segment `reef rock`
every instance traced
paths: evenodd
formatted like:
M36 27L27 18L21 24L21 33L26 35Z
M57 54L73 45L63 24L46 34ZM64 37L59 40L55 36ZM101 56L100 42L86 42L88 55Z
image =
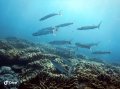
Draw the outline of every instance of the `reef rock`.
M56 47L52 47L48 45L36 44L33 43L23 39L21 39L14 37L8 37L8 38L0 40L0 89L5 89L17 87L19 89L120 89L120 66L118 66L103 62L102 60L98 60L94 58L88 58L87 56L79 55L75 56L74 52L70 53L65 51L66 49L65 50L57 49ZM17 81L18 84L10 86L4 86L4 84L3 84L5 80L13 81ZM66 73L64 73L60 72L56 69L60 67L62 69L66 69ZM58 65L60 66L56 68L54 65Z

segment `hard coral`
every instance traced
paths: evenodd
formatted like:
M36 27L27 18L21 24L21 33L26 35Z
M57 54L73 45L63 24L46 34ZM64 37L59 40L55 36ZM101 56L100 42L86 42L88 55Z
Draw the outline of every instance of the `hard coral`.
M41 89L80 89L78 87L78 83L76 78L70 78L70 79L63 76L51 76L48 74L44 72L41 72L39 75L32 79L28 82L22 83L19 88L20 89L32 89L30 88L35 89L37 87Z

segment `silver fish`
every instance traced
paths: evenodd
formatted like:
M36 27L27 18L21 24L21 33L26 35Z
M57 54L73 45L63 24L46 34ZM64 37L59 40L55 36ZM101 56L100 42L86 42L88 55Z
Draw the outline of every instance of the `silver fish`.
M53 41L49 42L49 44L54 45L64 45L71 44L71 41L60 40L58 41Z
M79 43L75 43L76 46L82 48L90 49L92 47L89 45Z
M48 28L44 28L32 34L34 36L38 36L45 35L52 34L56 31L58 30L53 27L46 27Z
M94 29L98 28L99 30L101 23L101 21L98 25L88 26L84 26L76 29L79 30L87 30Z
M51 60L52 63L57 70L62 73L67 74L68 73L66 69L61 65L57 62L53 60Z
M41 18L40 17L40 21L41 21L45 20L54 16L61 15L61 12L57 13L52 13L45 16Z
M111 52L109 51L96 51L92 52L92 54L111 54Z
M61 27L65 27L73 24L74 23L66 23L62 24L55 26L57 28Z

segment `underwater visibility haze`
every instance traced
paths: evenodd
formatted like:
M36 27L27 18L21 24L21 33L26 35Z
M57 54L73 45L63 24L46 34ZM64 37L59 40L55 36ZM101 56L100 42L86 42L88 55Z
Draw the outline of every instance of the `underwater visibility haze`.
M47 42L53 40L63 39L68 40L72 40L72 43L78 42L87 43L91 43L100 42L99 46L94 49L97 50L108 50L112 52L112 54L105 57L105 59L109 61L118 62L120 58L119 52L120 54L120 48L119 44L120 40L119 33L120 33L119 29L120 29L119 25L120 21L119 2L118 0L110 0L112 1L106 0L92 0L88 1L84 0L49 0L51 1L43 0L38 0L32 1L34 0L29 1L21 0L16 1L14 0L8 1L10 0L1 0L0 3L0 13L1 11L0 18L1 18L0 23L0 35L1 37L14 36L21 37L30 40L34 42ZM32 36L31 34L43 28L56 26L56 25L64 23L68 23L69 22L75 23L69 27L61 28L59 32L55 32L56 36L49 35L37 37ZM77 31L76 29L82 26L91 25L98 25L101 21L101 26L97 29L89 31ZM39 19L46 15L51 14L53 13L60 14L62 15L54 16L43 21L39 21Z
M54 81L57 81L57 78L61 78L60 82L64 82L59 74L63 74L63 75L68 83L63 87L62 84L56 87L62 87L61 89L65 89L63 88L70 83L74 83L72 82L76 80L71 81L65 77L67 76L70 78L75 76L75 75L80 73L81 75L77 76L79 81L84 71L86 74L89 72L94 75L102 73L104 69L110 70L104 72L110 77L114 72L116 67L116 75L120 73L120 13L119 9L120 7L120 0L0 0L0 63L0 74L2 74L2 70L10 71L14 71L14 81L20 80L18 84L19 89L24 89L23 87L26 87L25 89L29 89L27 87L31 83L31 88L33 81L37 81L36 79L40 78L41 82L45 82L46 85L40 83L40 85L35 84L38 88L38 86L49 87L53 85L48 85L44 79L42 80L44 74L49 81L52 76ZM79 83L79 88L74 88L77 89L89 89L84 87L91 87L90 89L120 89L120 86L113 83L111 78L112 86L108 87L110 83L108 83L109 79L108 77L105 76L106 80L100 78L106 75L104 74L97 77L98 80L107 82L105 86L101 85L102 88L98 88L98 86L93 85L89 84ZM80 69L84 68L88 68L92 69L87 72ZM4 82L4 79L0 78L0 82ZM120 83L115 76L116 82ZM30 72L35 69L36 69L34 73ZM74 89L71 86L67 89ZM18 75L22 73L22 78ZM46 74L50 72L52 75ZM99 67L103 68L100 71ZM92 68L94 69L97 68L93 72ZM7 86L2 89L7 89ZM91 65L97 66L95 68ZM10 68L6 67L4 66L9 66ZM24 77L23 76L27 76L29 78ZM1 83L0 87L3 87ZM90 62L95 61L96 63ZM114 66L118 65L112 69ZM27 86L26 82L29 84Z

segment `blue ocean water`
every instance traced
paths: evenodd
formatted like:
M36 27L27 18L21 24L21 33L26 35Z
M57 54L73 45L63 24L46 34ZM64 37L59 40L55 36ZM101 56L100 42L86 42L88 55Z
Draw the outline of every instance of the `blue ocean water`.
M21 38L27 39L34 42L39 43L46 43L53 40L71 40L73 44L76 42L86 43L90 43L101 42L98 46L93 48L92 50L106 50L111 51L111 54L102 56L102 55L98 56L94 56L109 62L120 62L120 24L119 26L120 20L120 13L119 11L120 1L116 0L66 0L0 0L0 38L2 38L10 36L15 36ZM56 36L52 35L39 36L39 37L32 36L32 34L40 29L51 26L54 26L63 23L67 23L69 22L73 22L74 24L67 27L61 28L57 33L56 31ZM97 25L101 22L102 22L100 28L98 29L91 30L85 31L81 31L75 30L79 27L89 25ZM39 19L44 16L51 13L59 13L57 12L61 11L62 16L58 16L52 17L44 21L40 22ZM88 50L84 49L79 49L80 53L84 54L91 57L93 56Z

